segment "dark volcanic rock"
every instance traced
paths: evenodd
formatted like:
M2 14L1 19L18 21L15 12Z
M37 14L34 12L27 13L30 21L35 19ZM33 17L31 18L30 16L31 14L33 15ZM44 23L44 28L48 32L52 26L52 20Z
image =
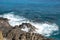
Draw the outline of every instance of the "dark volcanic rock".
M0 30L4 31L3 32L3 36L7 37L6 36L6 35L9 31L10 29L11 31L11 27L12 28L8 22L8 19L6 18L1 18L0 16Z

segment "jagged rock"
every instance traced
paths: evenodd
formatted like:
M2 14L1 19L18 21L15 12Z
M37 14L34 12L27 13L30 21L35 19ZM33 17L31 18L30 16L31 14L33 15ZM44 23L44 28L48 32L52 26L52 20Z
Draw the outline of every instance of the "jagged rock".
M7 38L8 38L8 40L53 40L45 37L39 34L37 34L32 32L25 32L25 31L21 30L21 28L23 28L25 24L26 25L27 24L27 27L31 28L30 27L32 27L31 24L30 25L27 22L26 24L23 23L23 25L18 26L17 25L9 32L9 34L8 34ZM29 26L28 26L29 25Z
M20 35L25 32L21 31L22 30L18 27L16 26L8 33L7 38L9 40L19 40Z
M19 34L14 30L13 31L9 33L8 38L8 40L53 40L48 38L47 38L39 34L26 32L19 32L22 34ZM15 31L15 33L13 32Z
M12 28L8 22L8 20L9 19L0 17L0 30L4 31L3 32L3 36L6 37L6 35L9 31L10 29L11 31L11 27Z
M0 32L0 40L3 40L3 37L1 29Z
M23 23L20 25L18 26L22 29L21 30L28 32L33 32L36 31L34 30L38 28L36 28L32 25L29 23ZM27 31L27 29L28 29L28 30Z
M29 23L23 23L20 25L19 26L17 25L14 27L10 27L12 26L8 23L8 19L6 18L0 18L0 30L2 31L1 35L0 33L1 37L0 35L1 38L2 36L7 40L52 40L54 39L50 39L43 36L41 34L33 33L34 32L36 28L32 25ZM28 30L26 30L27 27ZM1 36L2 33L4 34L2 35ZM2 38L1 40L3 40ZM26 33L26 31L27 31L27 32Z

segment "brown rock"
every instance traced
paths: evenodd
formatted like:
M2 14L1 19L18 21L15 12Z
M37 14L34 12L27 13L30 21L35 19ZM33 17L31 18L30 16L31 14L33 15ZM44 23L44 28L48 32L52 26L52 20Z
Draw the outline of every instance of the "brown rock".
M3 40L3 37L1 29L0 32L0 40Z
M8 19L6 18L1 18L0 16L0 30L4 31L3 32L3 36L6 37L6 35L9 31L10 29L11 31L11 27L12 28L8 22Z
M8 40L19 40L20 35L24 32L19 29L21 28L15 27L14 27L8 34L7 36Z
M0 34L0 39L3 40L3 36L4 38L5 36L6 40L52 40L54 39L47 38L39 34L33 33L34 32L36 28L32 25L29 23L23 23L20 25L19 26L17 25L14 27L10 27L12 26L8 23L8 19L6 18L0 18L0 31L1 29ZM22 29L21 31L22 27L24 29L25 27L30 28L28 32L23 31ZM1 33L1 31L2 31L2 32ZM3 33L3 34L2 35L2 33Z
M20 32L16 30L17 31L14 30L10 32L7 37L9 40L53 40L48 38L47 38L39 34L26 32L20 31ZM19 33L18 34L18 32L19 32Z

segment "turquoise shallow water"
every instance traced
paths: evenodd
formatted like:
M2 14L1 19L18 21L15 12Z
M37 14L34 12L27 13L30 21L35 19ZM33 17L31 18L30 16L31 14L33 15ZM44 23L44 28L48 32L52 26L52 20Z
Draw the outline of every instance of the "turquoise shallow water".
M0 5L0 15L3 14L11 12L14 12L15 15L19 15L24 17L30 20L33 20L35 22L43 22L47 21L48 22L55 23L59 26L59 30L57 35L51 35L50 38L55 38L56 40L60 40L60 3L58 2L49 2L35 3L31 2L33 3L15 3L11 2L13 3L6 2L8 3L4 2L5 3L1 2ZM53 34L54 34L54 33L53 32Z

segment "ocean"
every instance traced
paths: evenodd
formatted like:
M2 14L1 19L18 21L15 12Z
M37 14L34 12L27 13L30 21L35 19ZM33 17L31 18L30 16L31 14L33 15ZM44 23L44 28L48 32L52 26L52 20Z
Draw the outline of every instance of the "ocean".
M8 3L2 3L1 1L0 6L0 17L2 17L10 19L9 23L11 23L9 24L13 26L18 25L22 23L30 23L35 26L36 26L37 29L38 27L37 33L38 33L50 38L54 38L56 40L60 40L60 3L58 2L47 2L35 3L31 2L33 3L10 3L6 2Z

